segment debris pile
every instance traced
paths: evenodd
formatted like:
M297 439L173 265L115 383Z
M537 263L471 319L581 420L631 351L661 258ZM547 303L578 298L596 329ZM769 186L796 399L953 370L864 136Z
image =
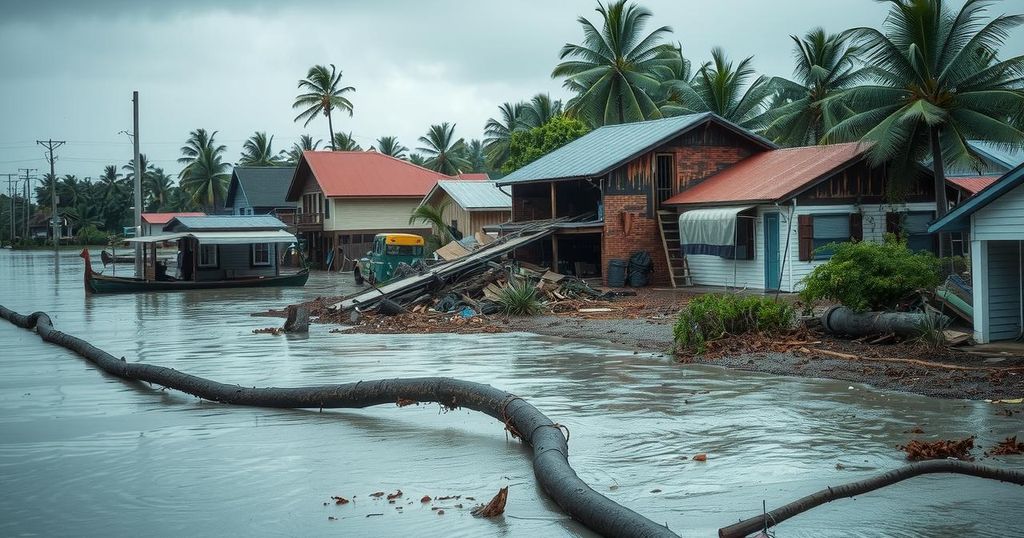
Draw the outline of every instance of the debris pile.
M965 461L973 461L970 451L974 448L974 436L959 440L940 440L931 442L916 440L912 440L908 444L897 447L907 453L907 460L914 461L953 458Z
M996 444L990 451L986 452L985 456L1012 455L1017 455L1024 454L1024 442L1018 442L1016 436L1012 436Z

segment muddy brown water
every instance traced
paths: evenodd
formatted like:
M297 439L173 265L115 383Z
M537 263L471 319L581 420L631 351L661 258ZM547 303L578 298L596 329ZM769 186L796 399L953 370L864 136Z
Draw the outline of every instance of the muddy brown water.
M342 293L350 284L343 276L315 274L303 289L264 289L84 297L78 254L64 251L56 271L52 252L0 252L0 303L19 312L48 311L57 327L129 360L168 366L216 380L254 386L300 386L385 377L447 375L494 385L519 394L570 430L570 460L582 478L601 492L686 536L713 536L719 527L759 513L763 498L770 508L830 485L858 479L904 464L897 446L913 437L905 431L921 425L925 438L977 436L983 448L1008 435L1024 433L1023 415L998 416L996 406L982 402L933 399L826 380L789 378L689 365L600 344L516 334L456 335L366 335L329 333L329 326L314 326L309 337L252 334L253 329L280 324L280 319L252 317L248 314L323 295ZM433 405L338 411L256 409L226 406L106 376L66 350L43 343L36 335L0 320L0 536L258 535L263 536L586 536L590 533L564 516L535 484L528 450L506 437L499 423L483 415L460 410L444 413ZM965 477L922 477L854 499L829 504L779 525L776 536L1020 536L1024 530L1024 488ZM506 515L492 520L473 518L468 509L504 486L510 486ZM992 464L1024 469L1024 457L983 459ZM394 505L368 495L399 490L405 493ZM463 495L463 499L420 504L421 496ZM341 507L330 501L335 494L355 501ZM690 455L708 453L708 462L692 462Z

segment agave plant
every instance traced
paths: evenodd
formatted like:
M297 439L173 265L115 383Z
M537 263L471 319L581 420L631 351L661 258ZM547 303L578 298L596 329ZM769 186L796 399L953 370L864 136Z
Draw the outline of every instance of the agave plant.
M526 316L539 314L543 309L544 305L536 287L530 285L526 282L518 282L512 278L508 283L497 295L496 301L505 314L516 316Z

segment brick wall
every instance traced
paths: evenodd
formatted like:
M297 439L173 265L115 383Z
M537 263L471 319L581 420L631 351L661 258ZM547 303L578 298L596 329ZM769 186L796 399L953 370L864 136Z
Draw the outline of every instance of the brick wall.
M676 193L698 184L704 179L733 164L749 156L752 152L746 148L721 146L700 146L696 147L676 147L671 150L676 155L675 160L677 171L677 183L674 188Z
M654 263L654 271L652 275L652 285L668 285L670 281L668 273L668 264L661 241L656 218L647 218L647 195L606 195L604 199L604 214L605 224L602 239L602 271L604 275L604 283L607 284L607 269L609 261L613 259L627 260L632 253L643 250L649 253ZM630 233L626 235L622 214L626 212L634 213Z

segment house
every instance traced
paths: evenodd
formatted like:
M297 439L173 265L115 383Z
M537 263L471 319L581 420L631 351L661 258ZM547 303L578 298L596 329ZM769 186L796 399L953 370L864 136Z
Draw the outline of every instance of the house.
M440 179L452 179L437 172L376 152L348 151L305 151L297 164L285 198L297 206L296 229L310 261L323 267L350 268L354 261L371 249L374 236L379 233L399 232L430 235L430 226L420 223L410 224L410 214Z
M680 242L693 284L797 292L804 277L830 257L827 244L855 240L882 241L888 232L903 235L912 249L935 251L937 244L926 228L935 216L934 186L929 171L921 168L916 176L904 182L903 203L890 203L888 170L869 166L866 153L870 146L858 143L767 150L746 158L668 199L665 204L677 207Z
M583 277L603 277L604 270L612 259L627 259L634 251L648 251L654 263L653 282L658 285L670 284L669 262L659 231L659 212L670 197L753 154L776 148L771 142L713 114L703 113L641 122L600 127L498 180L497 185L512 189L512 221L508 229L547 219L562 219L551 237L516 252L517 257L558 271Z
M288 222L295 211L295 205L286 201L286 196L295 168L283 166L277 167L262 167L240 166L234 168L227 192L225 207L236 215L259 215L270 214L283 216L282 221Z
M1021 338L1024 325L1024 279L1021 268L1024 264L1024 165L1020 165L928 227L929 233L946 233L969 232L971 240L971 272L972 278L974 338L980 343Z
M202 212L143 212L141 215L142 229L142 236L149 236L161 235L165 226L173 219L177 217L194 217L205 216L206 214Z
M487 180L467 180L439 180L421 201L420 205L429 205L436 208L444 207L443 216L446 223L464 237L471 237L486 226L497 225L508 221L511 217L512 204L510 195L497 186L495 182Z
M180 278L184 280L227 280L245 277L281 275L279 261L282 256L281 247L295 241L295 237L286 231L287 225L275 217L268 215L240 216L230 215L191 216L180 215L169 219L160 234L177 241L181 257L179 262Z
M30 216L28 225L29 235L31 239L52 241L53 237L52 221L50 217L50 213L46 211L39 211ZM58 210L59 228L60 240L69 240L74 239L78 220L74 215L65 210Z

